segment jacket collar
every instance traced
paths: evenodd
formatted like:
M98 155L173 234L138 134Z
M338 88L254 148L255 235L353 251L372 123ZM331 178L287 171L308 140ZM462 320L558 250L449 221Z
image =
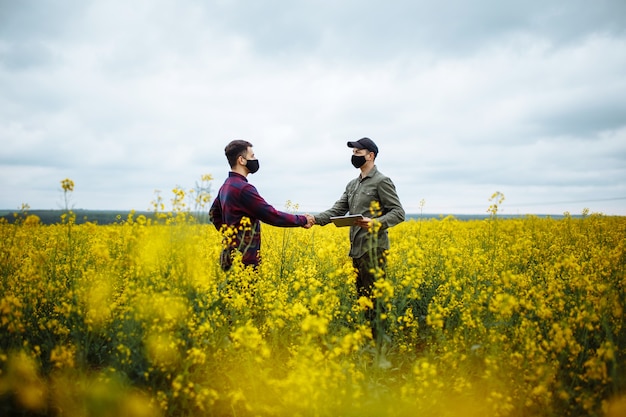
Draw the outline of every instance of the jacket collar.
M361 181L365 180L366 178L370 178L376 175L378 172L376 165L374 165L370 171L369 171L365 177L361 177L361 175L360 173L358 179Z

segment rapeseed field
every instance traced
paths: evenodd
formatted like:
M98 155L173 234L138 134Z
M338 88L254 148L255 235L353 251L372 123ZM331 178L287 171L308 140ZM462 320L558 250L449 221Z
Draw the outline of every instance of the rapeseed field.
M346 228L281 229L263 225L263 262L257 274L236 263L228 275L218 267L222 238L212 225L200 224L185 209L162 214L154 220L132 215L113 225L76 224L70 209L56 225L42 225L35 216L24 215L13 224L0 222L0 415L107 416L618 416L626 415L626 218L584 213L583 217L501 219L494 208L491 218L463 222L452 217L410 220L390 229L391 248L386 272L376 284L377 305L356 296ZM375 342L364 313L371 307L381 311L376 325L383 336Z

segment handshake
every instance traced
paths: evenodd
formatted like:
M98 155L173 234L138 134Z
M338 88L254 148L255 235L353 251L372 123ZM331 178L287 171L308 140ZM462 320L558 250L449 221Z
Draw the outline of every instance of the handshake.
M306 220L307 218L307 223L301 227L305 227L303 228L308 229L312 227L316 223L315 220L314 216L313 216L309 214L305 214Z

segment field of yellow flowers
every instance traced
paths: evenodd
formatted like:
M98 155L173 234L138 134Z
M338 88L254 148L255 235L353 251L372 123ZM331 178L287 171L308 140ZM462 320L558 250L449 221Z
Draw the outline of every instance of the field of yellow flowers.
M391 229L387 274L375 285L382 316L376 324L386 335L376 344L364 315L367 303L356 298L346 229L329 226L306 230L263 227L263 262L258 275L237 265L228 276L219 269L220 235L211 225L200 224L181 211L155 221L132 215L113 225L75 224L71 211L56 224L45 226L34 216L24 216L14 224L0 222L0 415L109 416L415 416L623 416L626 412L626 218L593 214L555 219L533 217L460 221L452 217L411 220Z

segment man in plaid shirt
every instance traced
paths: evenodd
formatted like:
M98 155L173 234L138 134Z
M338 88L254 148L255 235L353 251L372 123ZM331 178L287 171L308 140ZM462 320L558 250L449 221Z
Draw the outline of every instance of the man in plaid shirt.
M239 250L242 254L242 264L258 267L260 260L261 234L261 222L280 227L294 227L301 226L309 229L315 221L311 215L296 215L279 211L265 201L259 194L255 187L247 182L247 175L258 171L259 163L253 152L251 143L243 140L234 140L226 146L225 153L231 168L229 175L220 189L209 211L209 216L216 229L224 234L224 247L220 261L222 269L226 271L230 269L232 262L232 250Z

